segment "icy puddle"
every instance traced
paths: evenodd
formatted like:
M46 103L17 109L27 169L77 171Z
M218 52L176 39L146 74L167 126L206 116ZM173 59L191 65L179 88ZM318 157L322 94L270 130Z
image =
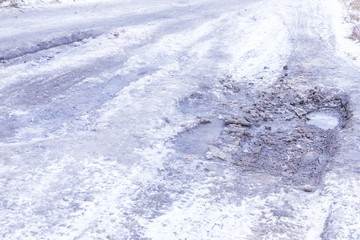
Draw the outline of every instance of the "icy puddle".
M316 113L312 113L307 116L309 120L308 119L307 124L312 125L314 125L324 130L327 130L336 128L338 126L339 122L338 118L331 115L327 113L321 112L314 112Z
M207 124L202 124L195 128L190 131L181 134L177 136L175 141L176 149L181 152L187 154L194 154L205 155L208 148L209 144L213 142L223 128L223 121L214 118Z

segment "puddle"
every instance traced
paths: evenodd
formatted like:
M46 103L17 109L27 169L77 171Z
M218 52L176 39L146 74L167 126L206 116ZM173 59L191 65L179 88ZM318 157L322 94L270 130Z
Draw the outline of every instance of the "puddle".
M209 124L204 124L197 127L188 132L183 133L177 136L175 142L176 149L181 152L187 154L192 154L205 155L209 144L213 142L223 128L223 122L217 118L213 118Z
M338 118L328 113L320 112L314 112L316 113L312 113L307 116L309 120L308 119L307 124L316 126L324 130L334 129L338 126L339 122Z
M212 101L211 95L207 94L203 94L202 92L194 92L189 96L185 98L180 101L179 102L180 111L183 113L188 114L196 114L200 112L204 112L205 113L211 111L212 107L211 103Z

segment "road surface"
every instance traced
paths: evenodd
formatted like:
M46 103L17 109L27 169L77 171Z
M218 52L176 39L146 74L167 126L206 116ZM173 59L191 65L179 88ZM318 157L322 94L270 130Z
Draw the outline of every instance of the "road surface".
M342 22L344 12L340 1L242 0L220 1L216 0L174 1L110 0L101 2L39 5L16 8L0 8L0 238L5 239L222 239L323 239L360 239L360 109L358 105L360 76L358 61L349 51L349 46L355 46L342 32L348 26Z

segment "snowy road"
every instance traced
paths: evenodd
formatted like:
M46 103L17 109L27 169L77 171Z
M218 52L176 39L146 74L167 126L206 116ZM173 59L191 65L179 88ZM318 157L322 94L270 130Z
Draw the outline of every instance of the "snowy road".
M213 1L110 0L102 2L42 5L18 8L0 8L0 152L0 238L5 239L265 239L360 239L360 123L359 92L360 72L354 55L355 43L345 39L342 4L336 1L246 0ZM339 126L331 131L308 125L306 116L313 112L323 112L339 120Z

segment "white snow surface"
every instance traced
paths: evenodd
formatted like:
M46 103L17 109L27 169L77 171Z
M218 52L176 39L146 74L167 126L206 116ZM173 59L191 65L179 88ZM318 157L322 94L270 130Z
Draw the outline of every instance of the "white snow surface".
M34 7L0 9L0 57L19 54L18 58L9 58L0 68L0 90L9 94L9 100L1 106L1 124L9 124L6 119L20 125L1 135L7 137L0 145L0 236L4 239L242 239L359 239L360 233L360 178L356 173L346 174L343 169L329 170L325 176L323 186L310 193L277 185L277 178L264 174L251 174L239 176L236 167L225 162L210 162L198 155L182 155L176 152L172 140L179 134L198 124L197 115L180 113L177 102L204 86L215 84L217 79L230 75L239 82L253 82L259 91L268 88L281 74L280 70L291 57L293 44L291 35L294 16L321 9L320 14L302 23L316 29L314 34L336 49L339 56L354 65L353 56L360 54L358 45L345 38L347 25L341 20L344 12L339 1L304 0L300 3L289 0L275 1L162 0L76 1L64 1L50 5L35 5L55 1L21 1ZM103 98L94 103L97 93L83 99L70 97L98 85ZM111 94L101 85L114 80L129 82ZM40 43L52 44L51 39L59 39L67 43L40 51L35 51ZM40 90L34 99L22 98L23 89ZM342 81L334 79L334 84L343 89L353 86L350 80ZM335 157L336 161L352 161L360 146L353 145L349 160ZM325 60L312 59L303 62L303 66L322 65ZM89 36L77 41L71 41L72 36L89 31ZM327 237L322 234L328 225L336 234ZM51 85L55 80L70 87L57 90L58 85ZM80 112L63 113L69 105ZM11 86L20 86L18 91L10 92ZM339 138L349 139L344 130ZM222 101L219 91L213 94ZM87 104L94 104L94 108L86 109ZM244 194L242 188L252 193ZM356 111L355 120L360 116ZM278 189L268 193L268 189Z
M59 4L68 4L85 3L89 3L93 2L94 3L99 2L103 2L107 0L98 1L100 0L6 0L2 2L1 1L0 6L8 7L9 6L14 6L15 3L17 7L18 6L27 6L40 5Z

